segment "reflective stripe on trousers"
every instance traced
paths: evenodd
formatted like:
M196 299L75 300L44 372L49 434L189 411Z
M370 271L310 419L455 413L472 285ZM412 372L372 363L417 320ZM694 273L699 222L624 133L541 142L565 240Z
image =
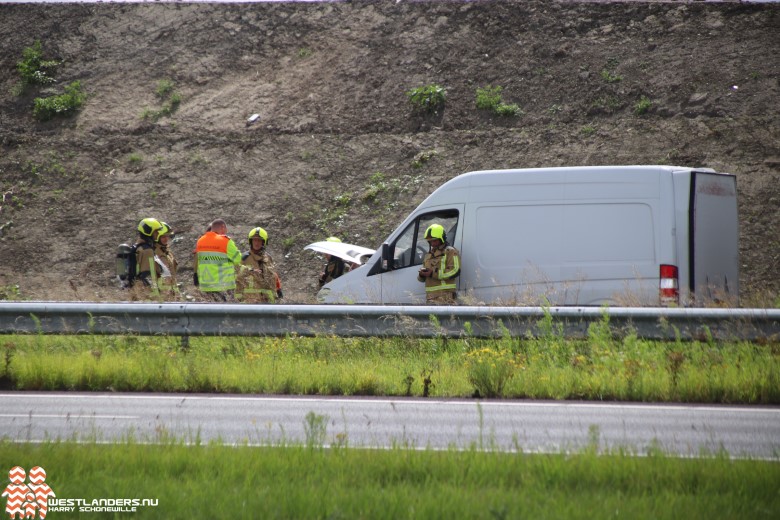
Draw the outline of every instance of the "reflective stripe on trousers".
M266 297L270 303L275 303L275 295L274 291L266 289L245 288L243 291L243 295L256 295L254 294L262 295ZM239 294L235 296L240 297Z

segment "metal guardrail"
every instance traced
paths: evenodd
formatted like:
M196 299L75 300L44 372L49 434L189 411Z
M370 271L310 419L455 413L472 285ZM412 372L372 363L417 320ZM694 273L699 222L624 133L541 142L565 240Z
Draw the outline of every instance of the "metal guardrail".
M724 340L780 341L780 309L739 309L550 307L428 306L298 305L262 305L195 303L125 303L1 302L0 307L0 334L40 333L47 334L167 335L182 336L303 336L378 337L499 337L507 333L513 337L538 337L551 332L569 338L586 338L590 324L608 319L613 334L622 335L634 332L638 338L668 340L679 338L685 340L714 338Z

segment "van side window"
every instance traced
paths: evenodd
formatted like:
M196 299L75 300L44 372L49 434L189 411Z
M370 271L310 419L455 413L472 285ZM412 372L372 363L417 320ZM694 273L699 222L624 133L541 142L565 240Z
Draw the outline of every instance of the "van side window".
M458 217L458 210L439 212L422 215L408 225L391 246L393 270L421 265L424 257L429 249L428 244L424 237L425 230L433 223L441 224L446 230L448 242L452 244L457 233Z

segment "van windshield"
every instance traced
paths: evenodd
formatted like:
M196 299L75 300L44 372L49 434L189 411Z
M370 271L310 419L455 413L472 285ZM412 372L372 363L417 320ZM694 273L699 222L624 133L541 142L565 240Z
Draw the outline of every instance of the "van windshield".
M452 244L456 237L458 221L458 210L449 210L443 212L439 212L422 215L408 225L395 241L392 247L393 269L400 269L420 265L429 249L428 243L424 238L425 230L432 224L441 224L445 229L448 243Z

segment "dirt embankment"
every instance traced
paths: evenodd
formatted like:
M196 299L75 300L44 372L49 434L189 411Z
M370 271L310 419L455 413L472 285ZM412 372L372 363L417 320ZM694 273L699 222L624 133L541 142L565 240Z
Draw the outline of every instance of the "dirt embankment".
M117 243L133 238L136 222L147 215L163 219L180 231L175 250L183 266L182 280L189 285L192 247L203 228L215 217L225 217L241 248L249 229L260 224L270 232L270 250L279 265L288 302L313 302L319 261L302 246L330 235L373 248L434 188L457 174L474 169L597 164L670 164L708 167L738 175L743 304L766 305L780 295L780 86L780 6L768 4L577 4L525 1L521 2L198 5L0 5L0 188L4 194L0 219L0 291L7 297L116 300L124 297L112 283L113 253ZM79 79L90 97L76 117L41 123L32 119L32 100ZM47 58L59 60L56 85L17 93L16 61L38 39ZM414 116L405 92L433 82L447 88L447 107L437 117ZM496 117L475 108L475 89L487 85L502 86L503 101L521 106L519 117ZM169 82L182 101L169 116L149 117L171 101L156 94L161 81ZM636 114L644 98L651 104L644 114ZM245 119L256 112L260 120L248 127Z

